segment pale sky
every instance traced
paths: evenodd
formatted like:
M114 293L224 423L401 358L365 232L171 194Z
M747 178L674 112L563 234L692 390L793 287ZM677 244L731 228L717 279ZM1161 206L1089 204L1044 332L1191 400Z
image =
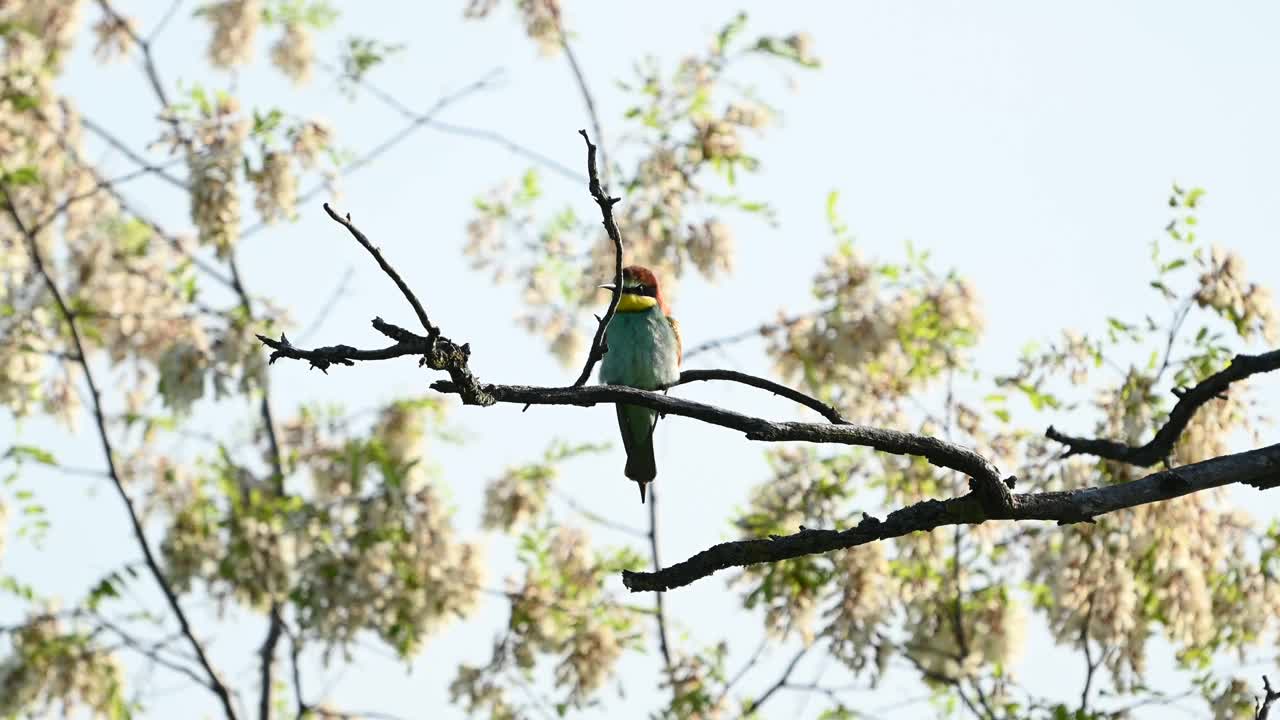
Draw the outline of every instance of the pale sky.
M1022 344L1051 337L1064 327L1097 330L1108 314L1135 317L1160 307L1147 285L1149 244L1169 220L1165 202L1171 182L1206 187L1201 234L1244 255L1252 279L1280 287L1280 190L1279 6L1272 3L1076 2L1055 5L1018 2L631 2L568 0L565 11L611 142L620 137L626 100L614 84L646 53L673 65L744 7L756 32L810 31L824 68L781 73L758 61L748 77L784 114L782 123L748 145L764 172L743 183L743 194L768 200L778 211L779 228L748 219L735 223L737 272L717 285L687 279L675 307L689 345L745 329L778 311L811 308L808 285L820 258L832 248L823 210L828 191L841 191L843 214L868 256L899 259L907 239L974 281L982 296L987 330L977 355L985 372L1011 371ZM578 370L564 370L512 322L520 295L510 287L494 289L460 254L473 197L528 166L498 146L423 129L375 164L346 179L340 203L410 282L446 335L472 344L472 368L484 381L567 385ZM583 165L584 108L563 58L541 59L508 7L481 24L461 21L463 3L338 2L344 17L320 44L327 58L347 34L372 35L408 48L372 78L410 107L425 110L442 96L502 67L505 83L451 106L440 119L499 132L576 170ZM378 346L369 318L412 319L396 290L340 228L325 217L316 201L295 225L270 229L245 241L239 253L249 289L276 298L306 326L348 266L355 271L349 291L308 343ZM724 429L670 417L659 430L658 455L664 559L672 563L733 535L727 520L766 475L763 449ZM137 555L120 503L104 481L33 470L15 488L34 489L51 510L53 526L43 552L11 537L4 568L50 593L79 597L89 581ZM351 667L311 672L307 700L329 699L341 709L382 711L413 718L461 716L443 707L456 662L482 663L506 616L505 603L489 598L474 617L429 640L409 673L382 650L364 651ZM616 443L612 410L505 407L454 409L449 421L470 438L464 446L440 446L434 456L468 534L478 526L483 485L505 466L537 459L551 439ZM260 63L234 80L243 104L328 118L343 145L360 153L402 128L401 117L366 95L349 104L322 74L301 92ZM270 369L279 418L303 401L366 407L380 400L424 394L432 377L405 360L317 373L288 361ZM97 69L85 42L60 88L85 112L139 149L154 138L156 104L132 63ZM727 572L666 596L681 648L696 648L729 638L735 670L759 639L760 624L725 587ZM567 465L560 488L588 507L628 526L646 524L618 451ZM165 80L226 87L232 78L204 73L207 33L186 5L155 47ZM1037 620L1017 675L1038 694L1077 699L1083 663L1073 652L1054 650ZM252 692L262 623L236 615L218 624L213 655L237 685ZM99 468L102 457L88 422L74 439L43 421L14 422L0 415L0 436L50 448L69 464ZM606 708L620 718L659 706L667 691L651 687L657 662L643 658L623 664L627 700L605 691ZM676 394L770 416L791 417L795 409L748 389L701 384ZM138 183L131 197L175 228L189 228L184 197L164 185ZM925 693L914 674L898 672L877 691L848 696L865 712ZM150 718L215 712L207 692L187 688L152 701ZM196 420L201 430L244 437L257 416L233 403ZM758 342L692 364L771 374ZM582 186L548 172L549 209L571 204L586 218L597 212ZM1167 650L1156 647L1151 685L1175 693L1187 689L1188 676L1167 671ZM834 663L814 658L800 666L798 681L849 682ZM495 588L511 565L508 541L489 541ZM767 687L793 652L789 647L759 669L748 687ZM168 2L121 2L148 29ZM1241 490L1232 497L1273 518L1280 501ZM1026 420L1087 433L1091 420L1068 416ZM801 709L793 695L770 701L765 717L789 717ZM934 709L924 702L885 714L897 718L933 718ZM0 597L0 625L19 619L18 607ZM1280 381L1255 381L1259 397L1277 397ZM157 607L150 581L136 582L138 596ZM1242 673L1255 682L1268 665L1250 665ZM110 154L109 166L127 171L127 160ZM1159 707L1137 717L1168 717ZM259 37L260 58L273 37ZM648 595L622 599L648 605Z

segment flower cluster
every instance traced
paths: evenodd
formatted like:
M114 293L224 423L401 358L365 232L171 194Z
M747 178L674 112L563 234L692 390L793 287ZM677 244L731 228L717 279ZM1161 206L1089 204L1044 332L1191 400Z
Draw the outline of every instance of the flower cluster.
M285 25L284 32L272 47L270 53L271 62L296 85L304 85L310 81L315 61L315 51L313 33L303 22L290 22Z
M96 719L119 717L126 706L123 690L124 669L114 654L94 645L89 635L64 628L56 614L44 613L33 617L11 634L12 654L0 662L0 717L15 717L27 713L38 715L69 715L83 710Z
M1273 345L1280 342L1280 314L1278 314L1269 288L1245 281L1245 263L1238 254L1215 245L1211 251L1209 260L1201 263L1205 269L1199 278L1199 286L1194 298L1199 306L1212 309L1230 320L1245 340L1258 333L1268 343Z
M661 277L666 298L674 299L681 276L690 268L712 281L732 271L735 237L729 224L715 213L715 208L725 207L769 217L769 206L733 195L717 195L708 187L711 176L720 175L732 191L737 172L757 170L757 161L746 153L743 130L760 130L772 119L772 110L744 93L725 102L718 99L731 84L726 75L732 40L742 29L746 17L740 16L720 32L708 53L685 59L669 77L651 65L641 68L637 82L628 87L639 100L626 116L639 122L641 154L632 173L616 184L624 187L627 202L615 209L615 220L625 240L626 264L644 264ZM465 251L474 267L491 271L496 279L520 276L526 284L520 322L546 339L554 355L565 365L578 362L584 345L584 317L601 302L596 284L613 273L615 246L594 222L579 221L571 211L555 216L533 242L524 242L530 260L521 263L507 241L507 233L526 239L534 219L529 207L537 192L529 193L528 175L523 188L493 192L476 202L479 212L468 225ZM531 35L550 44L558 43L559 4L545 0L520 2ZM796 62L798 57L784 42L762 39L742 52L763 52ZM468 17L483 17L494 4L476 1L468 5ZM576 252L564 236L574 234L585 241L585 250ZM600 169L606 183L618 169L613 163Z
M98 61L102 63L108 63L126 56L132 46L137 30L137 25L133 19L104 12L92 29L96 39L94 54Z
M1021 654L1026 632L1026 616L1020 605L999 585L965 595L960 612L929 612L913 618L910 628L911 636L906 646L908 652L925 672L927 681L936 682L935 677L950 680L979 677L984 668L992 666L1011 667Z
M284 152L272 151L266 153L262 161L262 167L249 176L256 190L255 207L265 223L272 223L282 220L293 220L297 215L298 179L291 166L291 157Z
M262 19L262 8L260 0L221 0L204 5L199 11L213 26L213 32L208 49L209 60L215 67L230 68L247 63L252 59L254 38Z
M860 672L870 664L877 667L877 673L883 671L878 666L883 653L880 649L884 643L880 637L897 604L896 586L882 543L873 543L840 552L835 559L836 603L826 614L827 624L821 635L830 639L830 652L856 672Z
M239 104L230 96L220 95L215 102L202 103L199 116L194 119L191 136L187 148L187 161L191 187L191 217L199 232L199 242L214 247L222 257L228 254L239 238L241 215L241 200L237 182L243 156L243 146L249 131L249 122L239 113Z
M754 489L747 510L736 519L735 524L753 538L792 533L801 527L829 528L843 525L851 516L847 504L853 493L851 478L858 466L846 456L822 457L812 450L787 449L769 452L772 476ZM814 637L813 622L817 609L829 593L828 583L836 572L830 558L803 557L783 562L748 566L732 583L745 587L743 602L748 609L763 605L765 627L771 635L784 638L794 630L808 643Z
M604 579L621 567L633 567L640 561L630 553L600 554L591 552L586 532L564 525L553 530L545 528L525 532L520 541L524 577L509 580L506 594L511 606L509 625L489 664L483 667L461 666L451 687L451 695L469 707L511 711L499 679L507 669L526 674L536 667L540 655L556 657L553 675L556 685L566 691L564 703L567 707L584 708L593 694L609 679L624 649L634 641L634 611L617 606L603 592Z
M976 294L969 281L952 276L938 277L921 268L872 265L852 243L843 243L838 251L828 256L813 284L813 293L826 309L815 316L802 318L771 338L769 348L782 376L806 384L815 391L829 395L851 418L897 425L905 424L900 409L902 399L947 369L959 366L958 351L975 343L984 326Z

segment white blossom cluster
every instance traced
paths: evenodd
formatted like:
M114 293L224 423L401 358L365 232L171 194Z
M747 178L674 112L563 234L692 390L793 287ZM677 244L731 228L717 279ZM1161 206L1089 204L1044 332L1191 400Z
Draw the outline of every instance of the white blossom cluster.
M278 40L272 47L270 53L271 62L296 85L304 85L309 82L313 73L315 58L314 36L310 29L303 22L289 22Z
M430 484L422 462L424 435L423 410L410 404L394 404L385 409L373 434L389 467L399 468L396 478L383 475L375 488L354 486L348 446L302 446L299 456L309 468L320 505L307 514L296 538L298 561L295 583L301 598L297 609L303 629L331 647L347 647L361 630L372 630L405 657L414 652L424 638L452 618L464 616L475 607L483 578L483 559L479 546L459 540L452 525L452 512L438 488ZM294 432L292 437L317 437L313 432Z
M649 68L642 71L640 81L646 90L628 116L643 118L645 136L654 127L672 127L681 130L642 140L643 150L633 175L611 183L612 187L626 187L626 202L614 209L616 222L624 239L625 263L646 265L661 278L664 297L670 302L677 296L680 278L692 269L712 282L733 270L734 232L714 208L725 205L756 213L767 213L767 207L731 196L728 200L709 191L708 176L719 175L732 179L735 172L756 170L757 162L744 152L743 130L761 130L773 119L773 109L745 95L721 105L707 100L724 91L727 50L720 46L703 55L684 59L670 79ZM572 220L567 227L555 221L532 242L524 242L530 260L518 262L506 235L528 238L533 218L518 189L497 189L476 203L480 212L468 223L465 251L474 268L490 271L498 282L512 275L525 281L520 324L546 339L554 356L566 366L579 362L586 345L583 318L601 304L600 279L613 276L615 250L612 241L594 224ZM543 0L520 2L531 36L558 47L558 4ZM468 17L484 17L495 4L476 0L466 10ZM565 236L572 229L587 240L585 251L577 252ZM602 168L602 173L616 172L616 166Z
M869 664L879 665L884 655L881 649L886 643L881 639L898 603L897 584L891 572L883 543L871 543L839 552L835 559L835 572L836 602L825 614L827 624L821 634L830 640L830 652L855 671L861 671ZM877 675L884 670L880 667L876 667Z
M112 62L126 56L132 47L137 30L137 25L134 19L103 12L92 28L95 39L94 54L96 59L102 63Z
M473 711L491 712L495 717L520 717L508 700L501 679L508 669L524 674L534 670L541 655L558 659L551 673L557 687L565 691L565 707L582 708L613 674L617 663L628 643L634 644L633 611L617 606L602 592L606 576L615 570L605 556L592 553L587 533L576 528L563 526L530 532L521 541L531 552L524 557L525 573L522 579L509 578L506 592L511 605L511 621L488 666L461 665L449 689L452 699Z
M528 37L535 42L540 54L545 57L555 55L561 48L560 21L561 4L559 0L517 0L516 5ZM497 5L497 0L468 0L463 16L469 19L482 19L488 16Z
M34 712L36 716L66 715L82 711L95 718L118 718L124 705L123 689L124 673L122 665L115 654L94 646L88 634L64 628L56 613L48 612L30 617L27 622L11 633L11 654L0 662L0 717L17 717Z
M813 294L826 310L818 316L802 318L770 338L769 351L783 377L805 384L821 393L829 393L849 418L900 426L906 423L900 412L901 398L921 388L944 368L957 366L961 359L955 353L983 331L983 320L975 290L966 279L926 276L917 285L885 285L882 273L855 247L847 243L824 260L824 267L814 280Z
M943 678L950 680L984 677L990 666L1011 667L1021 655L1025 641L1026 611L1001 585L966 594L962 601L962 612L940 612L938 607L914 617L914 622L909 623L911 636L905 649L926 672L926 679Z
M482 524L485 529L509 532L519 527L526 527L543 513L552 482L556 475L555 468L547 463L529 466L506 468L502 475L489 483L486 488Z
M297 214L298 178L292 167L292 159L289 154L279 151L269 151L264 155L261 168L250 175L250 180L256 189L255 208L267 224L295 219Z
M1199 287L1195 295L1195 301L1202 307L1210 308L1231 319L1245 339L1258 333L1270 346L1280 342L1280 319L1270 290L1264 286L1245 281L1245 262L1238 253L1213 245L1208 261L1201 261L1204 271L1199 277Z
M221 0L204 5L199 12L214 26L208 50L209 61L216 67L229 68L248 63L253 57L253 42L262 19L262 5L260 0Z
M221 257L228 255L240 237L241 205L238 181L243 155L243 146L249 131L249 121L240 114L239 103L231 96L222 95L202 109L192 123L192 134L186 151L191 190L191 217L198 230L200 244L215 248Z

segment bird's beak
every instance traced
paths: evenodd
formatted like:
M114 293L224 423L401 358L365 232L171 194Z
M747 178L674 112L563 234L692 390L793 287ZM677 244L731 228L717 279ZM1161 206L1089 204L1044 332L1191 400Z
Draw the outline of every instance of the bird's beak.
M611 291L615 289L615 284L611 283L606 283L597 286L601 289L606 289Z

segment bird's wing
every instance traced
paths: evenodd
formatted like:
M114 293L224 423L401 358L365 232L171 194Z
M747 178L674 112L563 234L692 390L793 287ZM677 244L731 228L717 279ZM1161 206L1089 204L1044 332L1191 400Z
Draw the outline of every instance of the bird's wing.
M679 322L673 317L669 315L666 318L672 329L676 340L677 350L677 365L682 364L683 351L682 344L682 337Z

